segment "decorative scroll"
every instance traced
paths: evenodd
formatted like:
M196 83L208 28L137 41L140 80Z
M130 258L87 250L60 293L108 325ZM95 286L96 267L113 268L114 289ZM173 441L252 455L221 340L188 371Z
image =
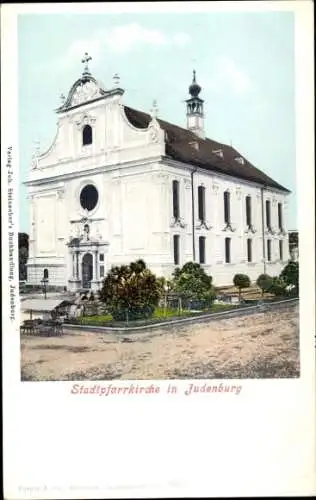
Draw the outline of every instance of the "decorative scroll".
M93 82L89 81L85 83L81 83L77 88L72 98L71 105L76 105L81 104L84 102L90 101L96 98L101 96L98 86Z
M170 227L177 227L185 228L186 226L185 222L184 224L184 219L181 217L177 217L179 218L173 218Z
M236 228L233 228L232 223L230 222L228 222L224 228L223 231L228 231L235 232L236 230Z
M251 224L247 227L247 231L246 229L245 233L250 233L250 232L254 234L255 233L257 232L256 228Z

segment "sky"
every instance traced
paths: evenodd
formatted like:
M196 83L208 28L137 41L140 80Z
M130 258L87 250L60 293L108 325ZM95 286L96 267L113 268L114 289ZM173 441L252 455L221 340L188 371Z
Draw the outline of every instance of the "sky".
M107 88L113 88L113 74L118 73L120 77L120 87L125 90L124 104L146 112L151 109L153 100L157 100L159 118L186 127L185 101L192 78L192 70L196 69L197 81L202 87L201 96L204 100L206 135L214 140L232 145L253 164L292 192L289 198L287 229L297 229L295 153L295 79L294 56L294 14L290 12L221 12L199 13L183 13L69 14L22 14L18 20L18 71L20 178L20 231L29 232L27 192L24 185L31 163L31 155L38 140L43 151L50 146L55 136L57 117L54 110L60 105L60 94L67 96L72 85L82 73L83 67L81 60L86 51L91 55L90 71Z

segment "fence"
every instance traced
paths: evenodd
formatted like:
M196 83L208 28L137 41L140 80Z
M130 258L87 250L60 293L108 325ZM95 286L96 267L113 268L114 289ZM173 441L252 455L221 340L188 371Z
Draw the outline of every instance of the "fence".
M128 325L124 323L109 324L108 326L97 326L68 323L65 327L72 329L82 330L100 333L126 333L141 332L145 330L159 328L164 328L168 329L173 326L199 323L222 319L226 319L241 316L261 313L267 311L280 310L293 307L299 304L299 298L292 298L279 301L258 301L257 305L246 306L242 305L236 306L232 309L226 311L207 313L200 313L192 314L189 316L173 319L166 319L162 321L161 319L140 321L133 321L132 325Z

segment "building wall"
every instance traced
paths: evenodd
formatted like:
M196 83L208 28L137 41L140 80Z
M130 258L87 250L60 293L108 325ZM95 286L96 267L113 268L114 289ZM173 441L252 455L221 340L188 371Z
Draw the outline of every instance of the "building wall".
M283 203L283 227L286 232L287 203L285 194L266 189L263 193L264 217L264 240L267 248L267 240L271 238L271 262L267 261L267 250L264 260L263 255L262 204L260 187L222 176L206 173L201 171L194 174L194 184L195 258L199 263L199 236L205 237L205 262L203 266L207 272L213 276L214 282L219 286L232 284L233 276L237 273L246 273L254 282L263 271L272 275L278 275L286 264L289 258L288 245L288 236L279 232L278 225L277 202ZM186 262L193 259L192 225L191 178L190 172L176 168L165 167L169 173L169 191L171 200L168 200L170 219L172 211L172 179L178 180L180 185L180 212L183 216L185 228L178 227L171 228L171 240L174 233L180 235L180 266ZM206 227L202 227L198 219L198 188L201 185L205 187L205 205ZM230 210L232 230L225 230L224 213L224 191L229 191L231 204ZM254 232L247 232L246 217L246 196L251 196L252 202L252 220ZM268 198L271 202L271 223L273 234L268 234L266 226L265 203ZM225 237L231 238L231 263L225 263ZM247 238L252 238L252 262L247 261ZM283 241L283 261L279 256L279 240Z

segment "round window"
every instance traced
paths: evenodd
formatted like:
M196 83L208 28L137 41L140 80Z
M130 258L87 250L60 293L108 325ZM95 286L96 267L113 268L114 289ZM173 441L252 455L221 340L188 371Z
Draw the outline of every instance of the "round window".
M80 203L83 209L87 209L89 211L93 210L96 206L98 201L98 192L95 186L94 186L90 184L90 185L85 186L82 190L80 194Z

